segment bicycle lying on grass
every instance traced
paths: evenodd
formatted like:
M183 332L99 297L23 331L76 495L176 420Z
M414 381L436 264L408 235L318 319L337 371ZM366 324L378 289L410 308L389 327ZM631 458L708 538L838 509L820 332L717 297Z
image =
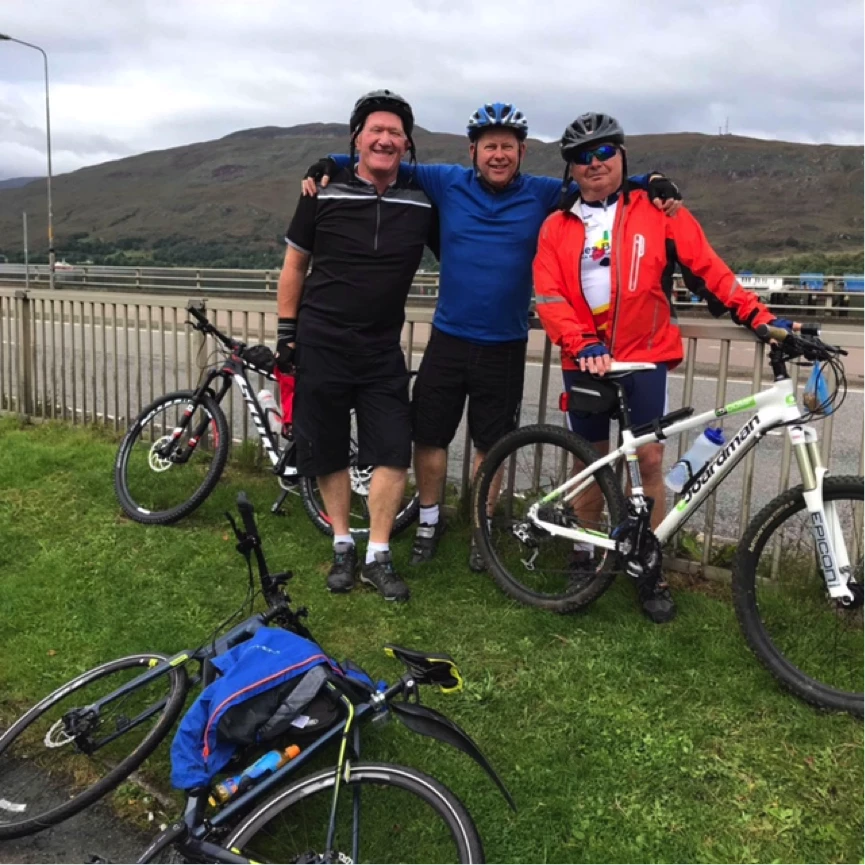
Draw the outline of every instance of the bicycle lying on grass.
M820 340L816 328L800 335L765 327L760 337L775 340L768 351L774 386L693 418L694 408L685 407L633 429L624 392L615 376L655 365L613 363L613 374L600 378L585 373L572 396L574 410L619 412L622 445L600 459L587 441L562 428L549 425L526 426L506 436L492 447L476 478L472 507L476 538L496 582L509 595L522 603L558 612L574 612L592 603L607 589L620 569L637 579L662 567L662 548L770 429L786 427L803 482L770 501L751 521L737 548L733 569L733 595L737 617L746 640L756 656L781 684L812 705L863 714L863 478L850 476L830 477L822 463L816 430L802 423L838 408L846 395L846 380L840 356L847 353ZM720 418L750 410L756 412L689 484L655 533L650 526L652 500L645 498L636 455L637 447L703 428ZM786 364L801 358L833 370L836 386L823 403L810 410L800 410ZM613 466L625 459L632 492L627 500L617 482ZM488 501L502 470L504 493L492 517L488 519ZM593 551L591 564L578 570L573 566L575 546Z
M332 536L332 527L315 479L297 475L294 440L273 431L259 400L247 374L254 372L275 383L273 352L265 345L250 346L223 333L196 306L188 306L192 329L213 337L221 358L206 374L195 390L180 390L160 397L143 409L124 436L117 453L114 475L115 492L122 509L132 519L143 524L172 524L194 512L214 490L225 467L231 446L230 426L221 405L234 383L240 392L264 450L284 491L271 510L277 513L288 492L298 492L307 515L321 532ZM367 503L373 467L357 465L357 442L352 438L350 460L351 498L350 528L353 535L366 536L369 531L369 511ZM403 531L416 519L420 505L417 495L407 494L394 520L393 536Z
M176 852L194 862L341 862L434 861L482 862L483 848L472 818L457 797L436 779L409 767L360 761L361 728L369 722L396 716L412 731L445 742L471 756L487 772L513 808L509 793L475 744L452 720L419 703L418 686L435 685L445 693L461 689L462 679L451 657L388 646L385 651L407 669L395 684L376 686L354 665L318 662L326 677L315 698L327 697L321 716L326 718L290 761L252 782L220 796L217 780L188 790L183 817L159 835L139 861L147 862ZM306 610L293 611L283 587L292 573L270 574L262 551L251 506L242 493L237 500L244 528L232 524L249 569L249 605L255 598L251 554L256 555L261 593L269 607L202 645L169 657L153 652L125 657L86 671L36 704L0 735L0 839L17 838L57 824L92 804L129 777L167 735L182 712L190 687L213 683L227 653L278 628L311 641L304 621ZM252 751L294 744L310 724L312 700L275 739L256 739L256 745L242 750L223 771L250 766ZM295 780L298 771L330 745L339 745L336 765ZM240 719L247 721L250 703L242 703ZM197 663L195 676L186 670Z

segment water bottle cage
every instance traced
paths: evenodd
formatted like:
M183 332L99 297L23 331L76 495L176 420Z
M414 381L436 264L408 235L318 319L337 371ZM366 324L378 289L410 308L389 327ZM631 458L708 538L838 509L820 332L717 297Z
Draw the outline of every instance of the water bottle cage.
M688 477L681 491L676 495L684 496L692 486L698 475L693 472L690 463L686 460L682 460L681 463L687 469Z

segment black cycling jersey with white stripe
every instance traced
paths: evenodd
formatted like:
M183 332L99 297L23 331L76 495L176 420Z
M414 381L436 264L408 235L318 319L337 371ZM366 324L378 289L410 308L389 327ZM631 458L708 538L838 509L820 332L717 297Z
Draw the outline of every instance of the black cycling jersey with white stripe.
M399 344L406 300L426 243L433 246L438 216L424 192L411 181L397 181L380 196L373 185L343 168L316 197L301 197L285 238L289 245L312 255L312 270L306 278L298 314L298 343L340 349L349 353L372 354Z

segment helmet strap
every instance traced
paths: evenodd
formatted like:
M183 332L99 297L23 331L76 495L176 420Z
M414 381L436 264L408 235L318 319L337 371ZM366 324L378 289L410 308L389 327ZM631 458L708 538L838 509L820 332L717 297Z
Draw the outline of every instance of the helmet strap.
M567 162L563 174L562 186L559 204L559 209L563 208L567 197L571 179L570 173L571 169L571 162Z
M624 146L620 144L620 150L622 157L622 169L623 173L622 186L622 194L625 205L629 204L629 186L626 150Z

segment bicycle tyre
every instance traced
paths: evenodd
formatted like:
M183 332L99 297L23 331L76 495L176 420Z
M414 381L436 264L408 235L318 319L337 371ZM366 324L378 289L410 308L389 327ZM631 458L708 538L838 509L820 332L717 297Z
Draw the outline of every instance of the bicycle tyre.
M616 577L616 556L610 555L610 567L599 570L594 577L584 581L577 589L554 593L540 592L520 581L493 547L490 524L487 518L487 501L496 473L521 448L538 445L551 445L566 452L587 466L599 458L587 440L563 428L550 425L533 425L520 428L501 438L489 451L476 476L472 493L472 516L476 541L496 583L506 594L523 604L558 613L572 613L588 606L604 593ZM622 522L626 512L625 498L610 467L606 466L597 470L593 475L609 514L610 529Z
M217 484L226 464L230 448L230 434L226 418L220 406L210 394L196 396L194 391L184 390L163 395L142 410L125 435L119 447L115 464L114 483L116 496L123 511L131 519L142 524L170 525L192 513L205 501ZM209 416L214 430L215 443L210 464L201 482L180 504L165 506L161 500L155 505L138 501L143 496L129 487L138 485L138 477L149 478L148 472L136 467L131 471L137 478L133 483L130 478L130 463L135 453L144 458L146 430L162 411L169 413L168 422L164 422L164 428L173 428L174 424L170 423L174 408L188 405L195 399ZM193 477L187 465L172 464L170 472L163 468L157 473L176 477L185 468L184 477ZM157 474L152 465L154 443L147 451L150 474Z
M302 477L299 483L300 495L305 512L319 531L328 536L334 535L332 525L328 518L324 504L319 492L317 483L315 478ZM407 529L417 518L419 511L419 497L416 493L396 515L391 532L391 537L395 537ZM350 531L353 537L360 540L369 537L369 525L364 526L350 526ZM352 497L360 495L353 492Z
M484 862L483 846L473 820L460 800L440 782L412 768L382 763L352 763L341 799L350 800L352 786L373 785L385 788L396 788L420 800L440 817L454 844L452 857L444 860L472 863ZM263 861L255 839L271 826L271 834L279 817L291 808L299 810L304 800L323 792L323 813L327 816L337 773L335 768L328 768L302 779L279 792L249 815L234 829L225 846L240 851L258 861ZM303 850L289 851L280 850L279 857L265 856L264 861L321 861L317 859L298 859L312 848L307 847ZM323 825L317 825L315 831L316 838L323 849L328 826L326 819ZM394 860L376 857L368 861L415 861L389 849L389 854L398 857ZM392 826L382 827L393 847L398 843ZM413 848L418 840L412 831L403 833L412 836L404 840ZM398 814L388 814L388 819L409 820L408 816L403 812ZM422 852L418 861L439 861L428 857L428 852ZM305 834L300 830L286 829L283 835Z
M41 740L45 747L43 765L24 734L39 737L39 731L31 729L69 696L96 682L118 673L152 665L167 660L166 656L156 653L144 653L125 657L103 664L83 673L57 689L30 709L9 727L0 738L0 839L7 840L31 834L62 822L95 802L116 787L143 763L167 735L183 709L188 686L187 674L183 667L173 667L166 671L169 681L169 691L157 721L131 752L100 777L67 799L66 783L70 776L76 779L73 783L80 784L80 771L86 755L77 747L64 750L74 741L70 739L50 747L47 740L57 729L59 721L55 721ZM27 784L59 803L38 814L27 813L25 817L22 808L31 810L29 805L18 803L14 794L16 776L28 775ZM45 776L53 773L63 776L59 787L45 784ZM96 761L87 757L87 774L100 767ZM14 750L17 743L29 753L18 755ZM75 761L75 765L60 767L65 758ZM95 697L83 701L83 706L89 705ZM110 745L123 739L121 734ZM108 694L120 686L109 687Z
M782 686L809 704L823 708L847 712L859 717L863 716L863 693L847 690L824 683L800 668L799 663L808 666L817 659L812 651L801 652L802 660L793 661L786 656L796 647L788 640L788 646L778 646L779 636L788 636L781 631L774 639L764 619L772 616L772 609L767 602L761 610L758 576L761 556L770 540L786 521L800 513L807 519L808 514L801 485L784 492L769 503L752 519L738 547L733 567L733 600L738 621L746 641L760 662ZM858 611L840 609L829 600L815 555L813 562L814 574L808 573L809 587L814 591L806 600L823 593L816 610L828 610L835 623L847 621L841 617L858 615L858 631L850 638L858 650L859 672L851 676L851 681L862 683L861 605ZM823 494L825 502L863 502L863 479L850 476L824 477ZM798 597L795 607L803 611L803 621L796 631L802 636L795 641L802 644L809 638L808 629L816 634L820 624L804 618L809 611ZM785 582L789 584L795 579L794 570L784 563L776 576L763 582L777 590ZM860 559L851 563L854 579L861 584L862 580L861 545ZM789 535L779 547L788 555L791 547ZM811 553L814 540L809 535ZM839 645L836 634L835 649Z

